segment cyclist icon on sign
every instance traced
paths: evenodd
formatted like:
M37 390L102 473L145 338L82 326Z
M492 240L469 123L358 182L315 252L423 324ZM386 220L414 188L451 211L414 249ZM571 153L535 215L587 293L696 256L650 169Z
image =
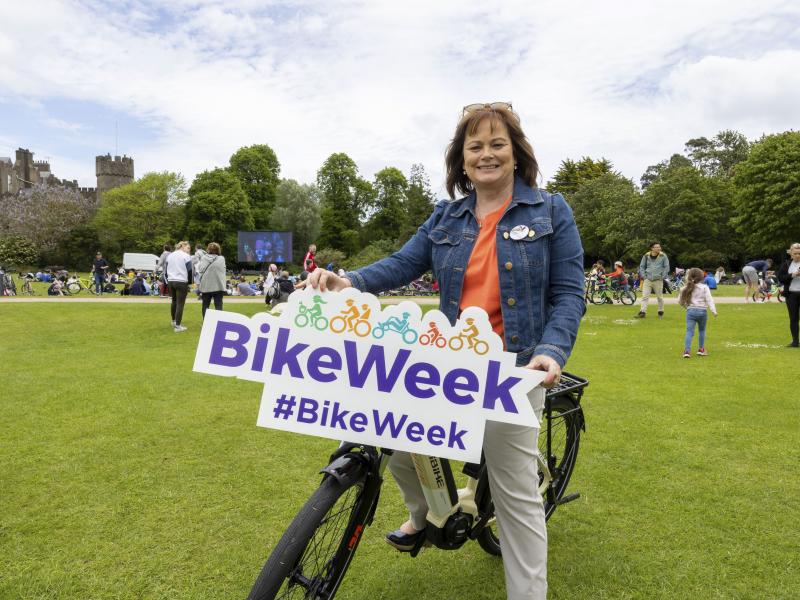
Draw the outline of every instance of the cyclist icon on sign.
M400 334L404 342L408 344L412 344L416 342L418 338L418 334L416 330L410 328L408 320L411 314L407 312L402 312L402 318L394 316L390 317L385 321L377 324L372 331L373 336L377 339L382 338L387 330L396 332Z
M451 349L457 351L461 349L464 345L465 339L468 348L472 349L477 355L482 355L488 352L489 347L487 342L477 338L478 333L478 329L475 323L475 319L469 316L466 320L466 327L456 336L450 339L449 345Z
M363 304L360 312L353 299L347 299L345 302L347 308L341 311L340 314L331 319L331 330L336 333L341 333L346 330L352 332L361 337L365 337L370 331L369 317L372 312L367 304Z
M304 327L311 323L317 329L321 331L328 327L328 319L322 315L322 304L327 304L318 294L313 297L313 304L310 308L300 302L298 314L295 318L295 324L299 327Z

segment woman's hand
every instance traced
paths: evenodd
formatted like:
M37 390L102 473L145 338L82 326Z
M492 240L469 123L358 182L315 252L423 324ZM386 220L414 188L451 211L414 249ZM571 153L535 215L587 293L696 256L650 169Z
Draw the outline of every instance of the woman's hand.
M537 355L532 358L530 362L526 367L533 370L545 371L546 375L541 385L546 389L550 389L560 382L561 374L561 367L552 357L545 355Z
M295 289L302 289L309 285L314 289L318 289L322 292L331 291L336 292L352 286L351 280L341 277L332 272L321 268L317 268L308 276L306 280L295 285Z

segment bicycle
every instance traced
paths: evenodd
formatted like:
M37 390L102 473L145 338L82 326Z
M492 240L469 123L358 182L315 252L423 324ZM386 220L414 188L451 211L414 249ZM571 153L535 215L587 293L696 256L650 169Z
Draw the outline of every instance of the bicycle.
M365 528L371 524L376 511L385 469L392 453L389 449L342 442L321 471L323 477L320 485L293 520L265 563L247 600L271 600L277 598L333 599L357 550ZM426 530L410 553L414 558L427 542L441 549L456 550L469 540L476 540L484 551L495 556L501 555L500 542L494 528L495 519L485 462L464 464L463 472L468 476L467 487L457 490L449 460L413 454L421 482L430 481L430 488L440 504L445 504L446 520L438 527L429 521ZM563 372L561 382L546 394L538 452L540 479L539 490L543 497L546 519L550 518L557 507L577 499L580 493L564 494L575 465L581 432L586 430L580 401L588 381ZM435 492L436 482L443 480L444 487Z
M28 273L23 274L21 272L18 276L22 282L22 293L28 295L35 295L32 284L33 281L36 281L36 279L32 274Z
M71 294L78 294L83 291L85 291L96 294L94 282L87 279L82 278L77 275L69 277L64 288Z
M451 338L448 345L452 350L457 351L464 347L465 343L467 347L472 349L477 355L483 355L487 353L489 349L488 342L479 339L475 339L470 343L470 337L461 332L460 334Z
M593 304L613 304L615 301L627 305L631 305L635 303L636 299L636 294L634 291L620 287L609 288L608 283L600 282L592 292L590 299Z
M754 302L768 302L772 297L776 297L780 304L784 301L782 286L775 282L770 282L769 289L764 291L760 288L751 295Z
M294 321L298 327L306 327L310 322L313 327L321 331L325 330L329 324L328 319L324 316L313 311L315 307L309 308L301 303L299 307L299 311Z

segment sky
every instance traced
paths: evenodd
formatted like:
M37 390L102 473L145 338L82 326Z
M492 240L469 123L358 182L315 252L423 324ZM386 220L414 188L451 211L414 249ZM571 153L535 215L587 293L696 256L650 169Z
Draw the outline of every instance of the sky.
M409 173L412 163L422 163L438 196L444 196L444 153L464 105L477 102L511 101L534 148L546 184L564 159L608 158L619 172L637 182L647 167L682 151L687 140L733 128L751 139L796 128L800 122L800 2L793 0L547 1L395 0L274 2L250 0L31 0L0 2L0 155L13 158L16 147L30 148L37 160L49 160L55 176L95 186L94 156L107 153L134 156L137 177L151 171L180 171L189 184L198 172L226 166L231 155L242 146L267 143L278 155L282 177L313 184L319 168L334 151L349 154L367 180L387 165Z

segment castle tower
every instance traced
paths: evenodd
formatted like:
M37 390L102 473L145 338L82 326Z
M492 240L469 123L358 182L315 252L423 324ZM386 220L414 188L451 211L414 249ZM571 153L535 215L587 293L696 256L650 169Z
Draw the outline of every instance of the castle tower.
M133 182L134 178L134 162L131 157L123 156L115 156L112 158L110 154L103 156L96 156L97 196L99 201L102 201L102 197L105 192L111 189Z

